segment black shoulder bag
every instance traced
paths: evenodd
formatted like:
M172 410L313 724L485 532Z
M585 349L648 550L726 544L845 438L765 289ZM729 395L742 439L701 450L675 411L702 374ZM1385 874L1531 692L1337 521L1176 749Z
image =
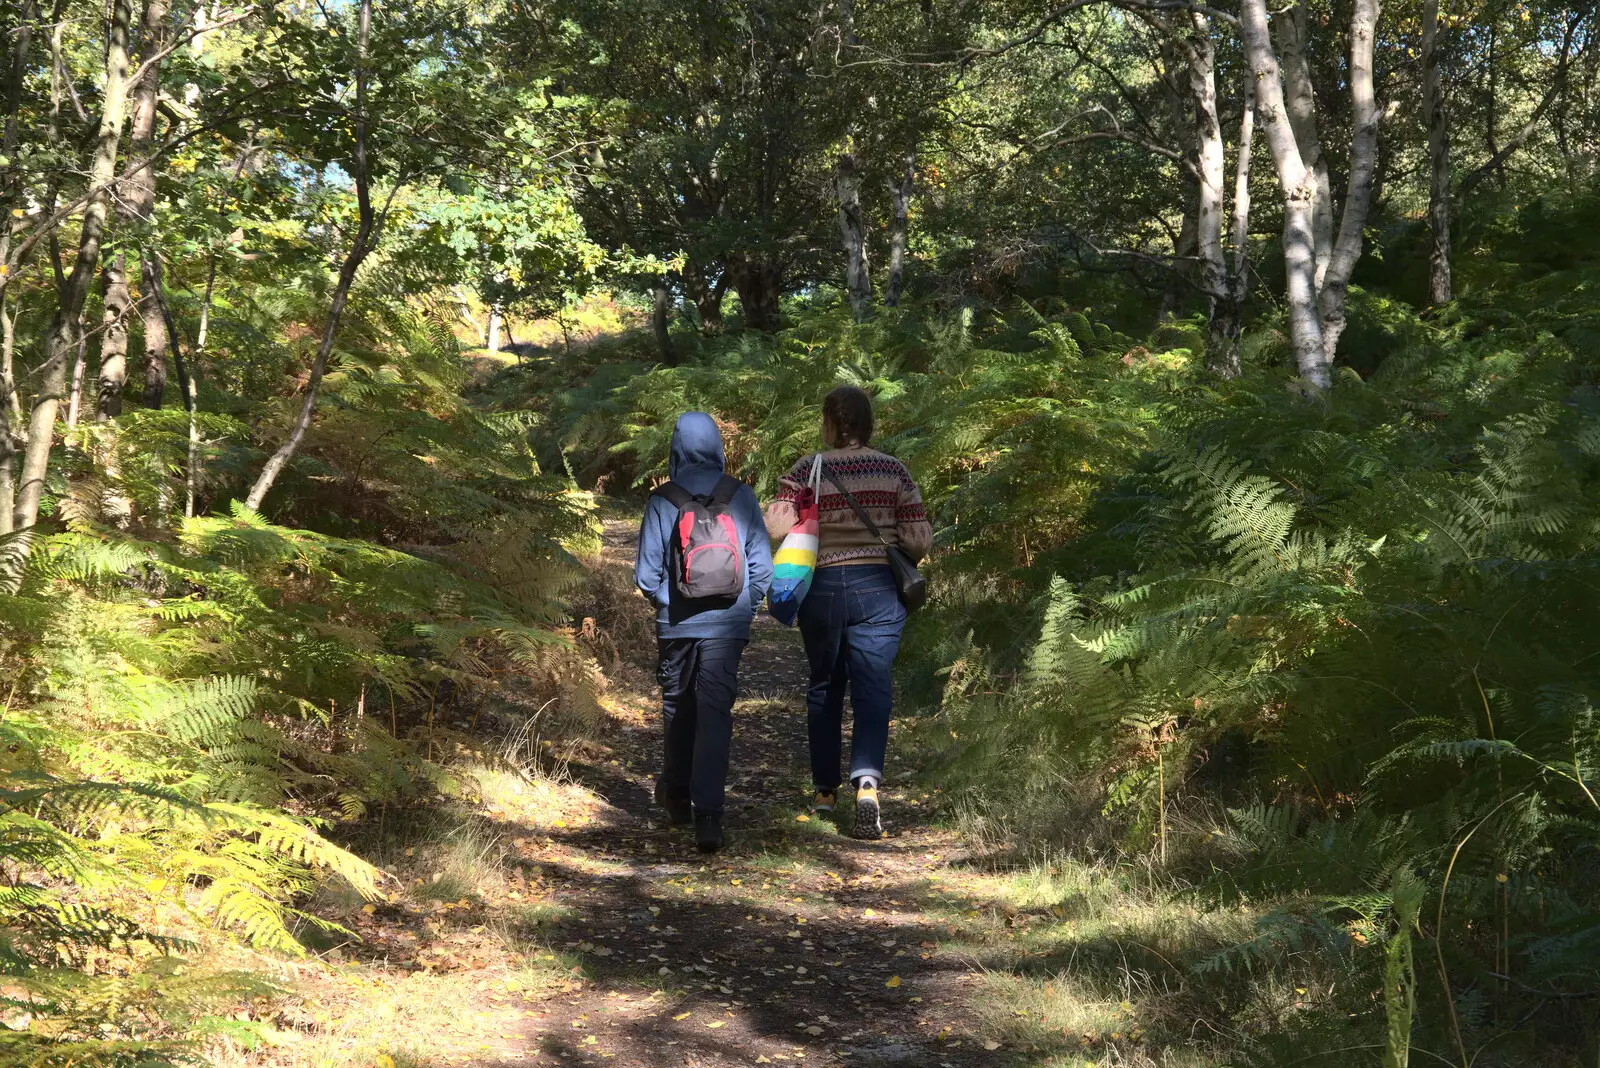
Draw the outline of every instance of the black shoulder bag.
M923 606L927 598L927 582L907 553L896 545L889 544L877 526L825 462L822 469L831 482L843 495L858 518L866 527L871 535L879 540L885 547L889 566L896 582L899 598L908 611L913 611Z

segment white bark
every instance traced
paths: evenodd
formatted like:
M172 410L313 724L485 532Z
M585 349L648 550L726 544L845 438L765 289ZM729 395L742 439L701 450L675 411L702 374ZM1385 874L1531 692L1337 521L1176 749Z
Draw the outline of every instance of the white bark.
M1287 281L1286 288L1292 349L1300 375L1312 389L1325 389L1331 381L1325 360L1317 305L1316 252L1313 219L1317 182L1303 160L1286 108L1281 73L1273 49L1265 0L1241 0L1240 20L1248 64L1257 86L1257 111L1265 133L1284 200L1283 242Z
M1273 20L1281 47L1286 110L1304 165L1315 184L1312 195L1312 228L1315 244L1315 283L1319 290L1324 282L1334 243L1334 219L1329 171L1318 128L1315 94L1306 53L1308 36L1306 0L1298 0L1293 5L1277 13Z
M1430 237L1429 252L1429 300L1435 306L1447 304L1453 297L1449 206L1451 166L1448 128L1439 69L1438 44L1438 0L1424 0L1422 38L1423 105L1428 134L1430 165L1430 187L1428 217Z
M80 417L83 388L86 375L86 336L80 332L77 353L72 374L66 425L69 429L77 426Z
M1352 109L1352 134L1347 190L1337 238L1318 297L1324 362L1331 367L1346 321L1345 312L1349 281L1363 250L1365 226L1369 212L1376 165L1380 112L1376 101L1374 79L1374 45L1381 0L1354 0L1350 29L1350 78Z
M35 526L45 483L56 418L66 391L67 365L83 329L82 312L98 264L109 199L106 191L114 176L128 101L128 43L131 0L113 0L108 26L103 107L87 179L90 190L98 190L84 206L77 253L71 273L62 287L56 317L49 336L47 358L39 373L39 386L32 411L14 514L17 529Z
M490 353L496 353L500 351L500 336L502 324L502 316L498 306L491 306L489 310L486 338L486 347Z
M14 471L15 446L11 423L10 398L14 390L13 379L13 367L15 336L15 318L6 308L6 294L0 291L0 390L6 392L0 403L0 534L12 533L14 520L13 513L15 492Z
M198 493L203 477L203 460L198 424L198 375L200 371L200 362L206 350L216 274L216 254L214 249L208 263L207 281L201 308L189 375L187 379L189 391L188 404L188 435L185 516L191 519L196 513Z
M1223 230L1225 215L1225 151L1218 109L1215 76L1215 49L1208 16L1194 11L1190 16L1191 32L1186 42L1189 93L1193 111L1197 197L1195 232L1196 252L1200 264L1201 284L1208 300L1208 319L1214 323L1228 291L1228 270L1224 259ZM1236 352L1230 360L1225 352L1208 352L1212 368L1230 378L1238 373Z

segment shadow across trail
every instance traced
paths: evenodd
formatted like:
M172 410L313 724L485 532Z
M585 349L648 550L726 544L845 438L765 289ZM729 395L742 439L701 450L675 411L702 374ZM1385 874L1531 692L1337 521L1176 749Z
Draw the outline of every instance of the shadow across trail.
M689 832L663 829L648 799L661 743L652 694L633 694L632 712L615 716L604 755L571 767L574 778L607 801L603 816L580 827L528 832L516 860L551 886L556 918L542 925L538 935L553 953L570 954L579 962L565 991L551 994L518 1020L520 1055L487 1063L543 1063L722 1068L757 1064L982 1066L1008 1063L1004 1052L985 1048L968 1009L976 976L970 960L940 950L940 939L956 930L939 917L935 881L963 856L955 837L926 823L918 799L891 784L884 790L886 839L866 843L805 812L804 659L798 635L762 618L743 661L729 801L727 849L709 857L696 853Z

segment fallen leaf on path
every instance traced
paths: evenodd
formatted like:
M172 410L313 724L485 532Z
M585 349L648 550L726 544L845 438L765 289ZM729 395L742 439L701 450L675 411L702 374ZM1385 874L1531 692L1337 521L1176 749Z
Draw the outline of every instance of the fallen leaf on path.
M716 1029L725 1026L726 1021L722 1020L708 1021L706 1025L710 1029Z
M680 1021L685 1019L694 1014L691 1010L672 1017L676 1021Z
M900 986L902 981L900 976L897 975L890 978L885 984L886 987L891 988L896 988Z
M988 1051L993 1051L999 1049L1002 1044L997 1041L991 1040L986 1040L983 1044L984 1049Z

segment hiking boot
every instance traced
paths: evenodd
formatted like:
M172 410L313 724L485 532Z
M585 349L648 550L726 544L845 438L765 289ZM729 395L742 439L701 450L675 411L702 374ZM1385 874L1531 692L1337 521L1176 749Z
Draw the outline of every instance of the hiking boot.
M825 815L831 817L834 811L837 797L836 791L829 791L817 790L810 806L810 812L815 815Z
M877 788L875 784L864 783L856 789L856 812L853 836L859 839L874 840L883 837Z
M715 853L723 846L722 813L696 813L693 818L697 849L703 853Z
M654 794L655 803L666 811L668 827L686 826L694 821L690 802L685 798L674 798L665 792L662 785L658 782L655 787Z

